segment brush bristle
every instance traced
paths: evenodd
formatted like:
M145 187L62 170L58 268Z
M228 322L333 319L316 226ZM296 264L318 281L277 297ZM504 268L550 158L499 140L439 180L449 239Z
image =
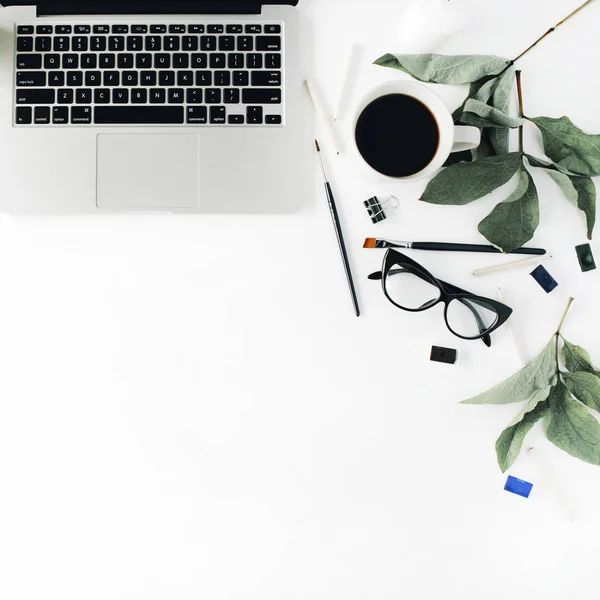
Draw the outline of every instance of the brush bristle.
M366 238L364 244L363 243L363 248L375 248L376 244L376 238Z

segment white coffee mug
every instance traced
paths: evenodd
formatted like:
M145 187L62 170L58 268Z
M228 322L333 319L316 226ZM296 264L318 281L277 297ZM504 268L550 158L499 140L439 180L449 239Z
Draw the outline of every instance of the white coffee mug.
M473 149L479 145L481 136L479 129L471 126L456 126L453 121L451 113L440 97L427 86L413 81L400 80L388 82L373 89L365 96L359 104L354 118L352 122L352 151L365 166L372 172L387 180L410 181L430 176L443 166L451 153ZM425 167L416 173L407 176L393 177L379 173L365 161L360 152L356 143L356 125L364 109L376 99L392 94L400 94L412 97L427 107L437 124L439 135L439 143L433 157Z

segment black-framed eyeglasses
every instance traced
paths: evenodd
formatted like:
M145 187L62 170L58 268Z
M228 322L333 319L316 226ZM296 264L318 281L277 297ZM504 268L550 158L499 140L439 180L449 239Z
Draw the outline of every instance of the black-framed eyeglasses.
M447 327L457 337L468 340L481 339L487 346L491 345L491 333L505 323L513 311L510 307L495 300L476 295L436 278L423 267L409 257L393 249L388 249L383 260L382 270L369 275L369 280L382 280L382 287L385 295L390 302L400 309L411 312L420 312L431 308L439 303L445 303L444 316Z

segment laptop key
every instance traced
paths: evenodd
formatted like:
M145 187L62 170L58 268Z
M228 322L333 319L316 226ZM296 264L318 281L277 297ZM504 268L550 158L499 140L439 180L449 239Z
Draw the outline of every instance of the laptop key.
M281 26L277 24L269 24L264 26L264 33L271 34L279 34L281 31Z
M245 71L233 71L233 85L240 87L249 86L249 73Z
M157 75L155 71L142 71L140 75L140 84L147 87L152 87L156 86L157 79Z
M58 34L62 35L71 34L72 32L72 26L70 25L56 25L55 28L55 33Z
M226 32L228 33L239 34L243 33L243 26L240 24L230 24L226 26Z
M244 54L240 53L230 53L228 56L228 69L239 69L244 68Z
M127 51L139 51L143 49L143 40L142 36L127 36Z
M118 104L127 104L129 101L129 90L125 89L113 89L113 103Z
M147 69L152 67L152 55L148 53L142 53L136 55L136 69Z
M65 80L65 73L61 71L52 71L48 73L48 86L53 87L60 87L64 86Z
M253 51L254 47L253 46L253 42L254 38L250 36L239 36L237 39L237 51Z
M184 36L182 40L182 50L193 51L197 51L199 47L198 42L198 36Z
M260 25L254 24L256 25L246 25L245 29L245 33L253 34L262 33L262 26Z
M77 107L79 106L75 106L71 108L71 124L92 124L92 111L91 107L85 106Z
M174 71L159 71L159 86L171 86L175 84L175 75Z
M84 36L74 36L72 39L72 51L84 52L88 51L88 38Z
M242 102L245 104L280 104L282 100L281 93L281 89L246 88L242 90Z
M125 36L109 36L108 48L110 51L117 52L125 50Z
M53 25L37 25L36 28L36 32L39 36L41 34L43 35L52 34L54 30Z
M265 56L265 67L269 69L277 69L281 68L281 55L279 54L267 53Z
M199 86L206 87L212 85L212 71L196 71L196 85Z
M226 111L224 106L211 106L210 109L210 124L224 124L226 121Z
M72 104L74 99L74 93L72 89L68 88L58 90L57 98L57 104Z
M91 27L88 25L76 25L74 29L74 33L77 34L90 34L91 32Z
M93 28L93 32L96 34L108 34L110 31L110 27L107 25L94 25Z
M157 36L146 36L145 41L145 51L160 51L162 48L161 38Z
M32 26L18 26L17 29L17 34L22 35L32 35L34 32L34 27Z
M281 36L258 36L256 39L256 49L259 51L281 51Z
M50 124L50 106L36 106L34 112L34 124Z
M83 85L83 73L80 71L71 71L67 73L66 82L66 86L78 87Z
M167 32L167 26L165 25L151 25L150 28L150 33L163 33L163 34Z
M154 68L167 69L171 67L171 58L170 54L162 53L158 53L154 55Z
M16 108L16 124L32 124L32 117L33 111L31 107L20 106Z
M138 33L146 34L148 31L148 27L145 25L132 25L131 28L131 33L137 34Z
M192 86L194 83L194 77L192 71L179 71L177 74L177 86Z
M225 68L226 64L226 55L222 53L214 53L209 55L209 60L210 68L215 69L220 69Z
M166 93L165 89L159 88L155 88L150 91L150 103L155 104L164 104L166 101Z
M231 77L229 71L216 71L214 74L214 85L224 87L222 86L227 86L231 85Z
M260 106L248 106L247 111L246 119L248 124L263 124L263 108Z
M117 65L119 69L130 69L134 67L134 55L130 53L123 54L117 54Z
M217 39L216 36L200 36L200 49L208 51L216 50Z
M208 54L191 54L191 67L195 69L206 69L208 65Z
M168 89L168 104L182 104L184 101L184 89Z
M203 25L193 24L188 26L188 31L189 33L200 34L205 32L205 26Z
M17 52L29 52L33 51L34 47L34 37L17 37Z
M202 89L198 88L191 88L186 90L186 100L188 104L202 104L203 93Z
M229 115L228 118L228 123L231 124L243 124L244 122L244 115Z
M103 88L99 88L94 90L94 102L97 104L109 104L111 99L111 93L109 89Z
M187 123L192 124L206 124L208 111L206 106L187 106Z
M48 36L40 36L35 38L35 52L46 52L51 51L52 47L52 38Z
M164 51L180 51L180 38L177 36L164 36Z
M92 89L81 88L83 89L77 89L75 95L75 100L76 104L91 104L92 100Z
M44 69L51 69L60 68L60 55L56 54L48 54L44 56Z
M224 25L210 24L207 27L207 32L210 33L214 33L218 34L224 32Z
M100 71L87 71L85 74L85 86L101 86L101 75L102 75Z
M52 124L67 124L69 117L69 108L65 106L60 106L62 107L54 106L52 112Z
M33 54L29 55L19 54L16 58L16 65L18 69L29 70L38 69L42 69L42 55L37 54Z
M235 88L231 88L224 91L224 102L227 104L238 104L240 101L240 90Z
M234 36L220 36L218 42L220 52L221 51L230 51L235 49L235 40Z
M114 54L99 54L99 69L114 69L116 65L116 58Z
M129 87L134 87L138 85L138 71L124 71L122 74L122 85Z
M183 106L149 106L98 106L94 108L94 123L100 125L107 124L183 124L184 120L184 110Z
M138 88L131 90L131 102L135 104L145 104L147 101L147 90L143 88Z
M127 25L113 25L112 28L112 33L116 34L123 33L128 33L129 31L129 26Z
M222 94L220 89L208 88L205 92L205 104L221 104L221 98Z
M92 36L90 39L90 49L94 51L105 51L107 47L107 38L100 36Z
M185 69L189 68L189 54L173 54L173 67L177 69Z
M54 52L68 52L70 49L70 38L65 36L55 37L54 39L53 48Z
M253 53L249 53L246 57L246 67L249 69L263 69L263 58L262 54Z
M75 69L79 68L79 56L76 54L63 54L62 67L64 69Z
M258 86L262 87L271 86L281 86L281 72L279 71L269 72L271 71L254 71L251 75L252 86Z
M17 72L16 77L16 83L17 87L44 87L46 84L46 72L26 72Z
M103 85L107 87L115 87L120 85L120 75L118 71L105 71L104 76ZM125 83L122 85L126 85Z
M169 33L185 33L186 31L186 25L173 24L169 26Z

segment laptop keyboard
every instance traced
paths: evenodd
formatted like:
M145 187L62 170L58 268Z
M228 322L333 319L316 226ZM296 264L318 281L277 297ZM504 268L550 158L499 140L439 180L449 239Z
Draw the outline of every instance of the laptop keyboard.
M17 25L15 75L15 126L91 126L173 125L212 126L235 125L283 125L284 113L283 83L284 79L283 28L282 23L128 24L77 24L59 24Z

